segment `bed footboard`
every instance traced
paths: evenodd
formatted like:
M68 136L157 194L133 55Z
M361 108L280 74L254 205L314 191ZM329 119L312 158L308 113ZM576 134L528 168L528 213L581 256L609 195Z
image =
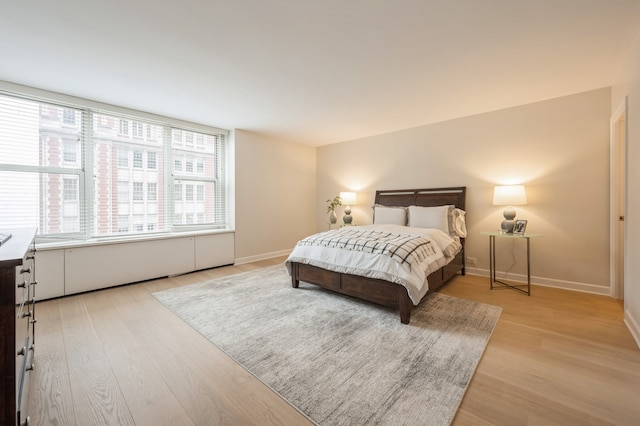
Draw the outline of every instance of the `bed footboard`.
M301 281L316 285L325 289L399 310L401 322L405 324L409 324L413 305L405 288L401 285L378 279L330 271L307 264L291 262L291 271L292 287L298 288Z
M410 320L413 304L407 293L406 289L401 285L383 280L330 271L314 266L302 263L292 262L291 267L292 288L298 288L300 280L339 293L399 310L400 319L403 324L408 324ZM429 275L428 280L431 292L437 289L459 273L464 274L464 252L460 252L452 262Z

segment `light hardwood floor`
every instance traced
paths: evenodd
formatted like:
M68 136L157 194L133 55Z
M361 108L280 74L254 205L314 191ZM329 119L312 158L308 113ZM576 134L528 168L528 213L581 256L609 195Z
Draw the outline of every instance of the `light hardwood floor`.
M308 425L307 419L159 303L151 294L157 291L284 262L284 257L249 264L212 269L181 276L156 280L42 302L37 305L36 368L33 373L29 401L32 425ZM487 278L460 275L444 287L442 293L501 306L503 313L454 420L454 425L640 425L640 351L622 321L622 308L617 301L605 297L533 286L531 298L504 288L490 292Z

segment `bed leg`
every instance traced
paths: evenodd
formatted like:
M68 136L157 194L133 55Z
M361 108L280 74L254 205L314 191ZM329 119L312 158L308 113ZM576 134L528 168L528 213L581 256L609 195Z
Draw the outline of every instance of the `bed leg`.
M294 262L291 266L291 271L292 287L295 288L299 288L298 269L298 264Z
M412 307L410 298L406 292L406 289L402 288L403 289L399 289L399 295L398 299L399 304L400 318L402 324L409 324L410 320Z

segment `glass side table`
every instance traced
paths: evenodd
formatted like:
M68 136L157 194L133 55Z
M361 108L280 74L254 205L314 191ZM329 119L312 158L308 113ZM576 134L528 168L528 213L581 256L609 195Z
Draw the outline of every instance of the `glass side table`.
M526 234L522 235L497 232L481 232L481 235L489 236L490 271L489 277L490 279L490 288L493 289L495 287L500 286L504 288L509 288L521 292L530 296L531 292L530 254L530 240L533 238L539 238L543 236L540 234ZM527 285L519 285L506 283L496 279L496 269L495 265L496 261L495 248L496 242L496 238L519 239L526 240L527 270Z

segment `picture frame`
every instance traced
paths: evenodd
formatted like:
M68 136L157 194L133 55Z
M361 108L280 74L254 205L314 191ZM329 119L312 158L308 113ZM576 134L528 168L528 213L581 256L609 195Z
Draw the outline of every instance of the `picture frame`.
M515 235L524 235L525 233L526 228L527 224L527 220L516 220L515 223L513 233Z

